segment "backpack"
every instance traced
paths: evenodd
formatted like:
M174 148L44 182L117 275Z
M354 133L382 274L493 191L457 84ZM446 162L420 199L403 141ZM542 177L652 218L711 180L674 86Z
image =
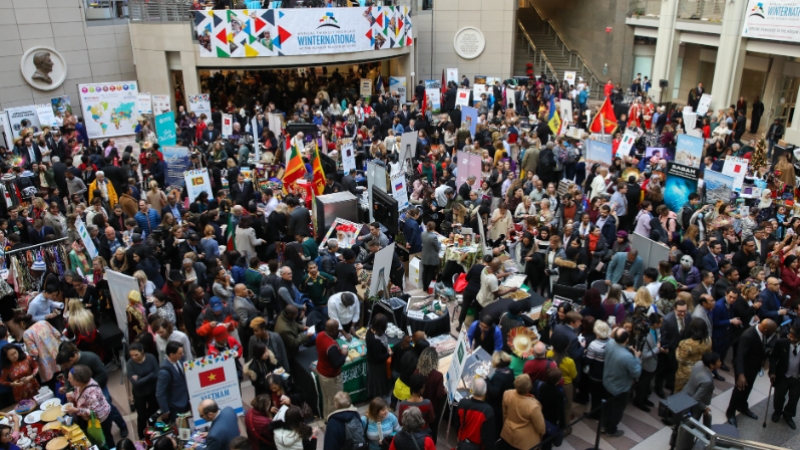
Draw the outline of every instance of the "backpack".
M669 236L670 242L680 243L680 239L683 228L678 220L670 217L667 221L667 226L666 230ZM675 230L670 236L669 228L670 220L675 224Z
M544 436L553 436L553 445L557 447L561 446L564 436L564 431L556 424L545 419L546 431ZM535 380L532 390L535 398L539 399L541 397L539 395L541 386L545 384L545 382L541 380ZM548 368L550 361L548 358Z
M558 170L559 163L553 151L554 150L547 149L541 153L540 158L540 164L543 173L554 172Z
M273 286L269 281L268 277L262 276L261 282L259 290L258 301L257 307L262 309L273 302L277 297Z
M685 205L681 210L678 216L680 220L678 221L678 225L684 230L689 227L691 218L694 213L694 211L691 206Z
M342 448L351 449L367 449L366 428L362 424L360 417L354 417L345 423L345 441Z

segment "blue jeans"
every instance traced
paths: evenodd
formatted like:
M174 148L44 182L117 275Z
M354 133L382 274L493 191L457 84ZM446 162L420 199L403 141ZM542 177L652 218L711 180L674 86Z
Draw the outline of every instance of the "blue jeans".
M110 406L110 413L108 417L106 423L110 420L117 425L120 430L127 429L127 425L121 415L118 409L113 405L109 390L108 390L107 386L102 386L101 389L106 399Z

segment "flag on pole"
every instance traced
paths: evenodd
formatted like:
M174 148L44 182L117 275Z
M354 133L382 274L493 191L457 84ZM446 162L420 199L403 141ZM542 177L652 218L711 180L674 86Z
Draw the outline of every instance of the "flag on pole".
M319 148L315 139L314 144L313 154L311 159L313 174L313 190L316 195L322 195L324 191L326 180L324 172L322 167L319 152Z
M227 251L231 251L236 250L235 243L234 239L235 227L232 220L233 214L232 210L229 210L227 214L228 215L227 226L225 231L226 241L226 247Z
M383 79L381 74L378 74L376 81L376 92L379 94L383 94L384 92Z
M422 103L421 104L421 114L425 114L427 107L427 98L428 96L426 91L423 95Z
M554 96L550 98L549 111L548 123L549 127L554 134L558 135L561 125L561 121L555 102L555 98Z
M285 170L282 181L283 181L283 188L285 192L288 185L291 185L304 176L306 172L306 169L301 156L301 152L297 145L295 139L289 139L287 142L287 149L288 157Z
M595 133L612 134L617 128L617 120L615 115L613 106L610 102L608 97L606 97L599 111L595 116L591 123L589 128L591 132Z

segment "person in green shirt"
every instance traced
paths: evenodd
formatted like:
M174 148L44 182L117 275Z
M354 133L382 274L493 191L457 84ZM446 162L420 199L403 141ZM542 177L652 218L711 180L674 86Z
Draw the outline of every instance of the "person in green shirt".
M316 242L313 238L307 236L295 235L297 242L301 243L303 250L304 255L307 260L314 261L319 255L319 251L318 246Z
M320 308L323 315L327 316L327 304L328 298L326 291L327 286L332 285L336 280L335 276L319 271L316 263L313 260L308 262L307 269L307 276L304 278L299 290L304 293L312 302L315 308Z

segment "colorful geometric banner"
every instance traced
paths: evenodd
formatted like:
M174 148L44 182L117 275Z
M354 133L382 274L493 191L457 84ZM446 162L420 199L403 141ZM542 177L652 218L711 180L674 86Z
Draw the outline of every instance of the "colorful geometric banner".
M412 27L409 7L390 7L372 6L371 7L318 9L314 8L243 10L217 10L195 11L195 29L202 57L255 57L355 52L406 47L413 45Z

